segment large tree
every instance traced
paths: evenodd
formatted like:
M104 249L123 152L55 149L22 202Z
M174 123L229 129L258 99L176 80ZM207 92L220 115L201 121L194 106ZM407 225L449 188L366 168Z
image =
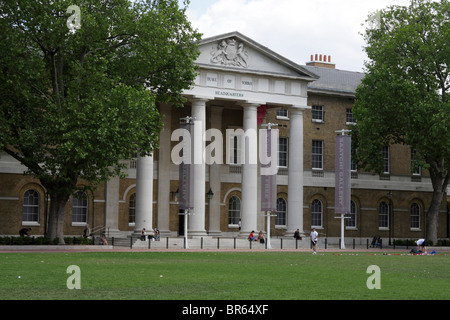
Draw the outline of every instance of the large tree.
M413 0L409 6L391 6L374 14L369 17L365 37L367 44L365 50L369 59L366 63L366 75L356 92L355 106L353 110L358 125L353 128L357 151L356 156L360 164L376 171L381 171L381 148L393 144L409 145L416 153L413 170L420 166L429 171L433 188L432 200L427 214L426 237L436 243L437 237L439 211L445 197L450 175L450 113L449 94L450 82L449 75L450 47L450 6L448 0L434 1Z
M44 1L6 0L0 3L0 148L28 168L27 172L41 181L51 199L47 237L56 238L63 244L64 209L71 195L77 190L81 179L91 186L122 174L124 168L123 159L132 159L138 151L143 156L151 154L157 145L162 122L155 103L168 102L179 105L183 102L182 91L191 86L196 74L195 60L199 54L197 45L200 35L187 20L184 7L180 7L177 0L78 0L75 7L73 0Z

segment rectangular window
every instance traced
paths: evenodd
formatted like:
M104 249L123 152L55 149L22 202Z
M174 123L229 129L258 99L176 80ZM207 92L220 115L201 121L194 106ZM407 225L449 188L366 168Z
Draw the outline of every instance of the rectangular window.
M389 228L389 207L387 203L383 202L382 202L379 207L379 228L385 228L383 229Z
M420 176L422 173L421 167L420 166L416 168L413 170L415 163L414 163L417 157L417 153L416 150L411 150L411 170L413 175L415 175Z
M312 108L312 120L315 122L324 122L324 107L322 106L313 105Z
M289 118L288 111L287 109L279 109L281 110L277 110L276 115L277 119L286 120L290 119Z
M37 191L32 189L28 190L24 193L23 201L22 214L22 222L38 222L39 214L39 195Z
M241 135L231 134L229 135L229 139L228 148L229 148L228 153L228 158L229 156L228 163L231 164L238 165L242 164L241 161Z
M323 141L319 140L313 140L312 143L312 169L317 169L322 170L323 168Z
M411 229L416 229L416 230L420 229L420 207L417 203L413 203L412 207L411 205L410 220L410 225Z
M351 108L347 108L346 111L346 123L348 124L355 123L353 115L352 110Z
M86 223L87 221L88 205L88 200L87 196L84 192L78 191L74 196L72 202L72 222L75 223Z
M287 168L288 166L288 139L286 138L279 138L279 142L278 146L279 150L278 151L278 166L281 167Z

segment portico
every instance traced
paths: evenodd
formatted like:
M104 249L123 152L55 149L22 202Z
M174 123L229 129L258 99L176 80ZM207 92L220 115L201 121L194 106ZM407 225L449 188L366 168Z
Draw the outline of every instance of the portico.
M303 230L303 111L307 109L307 85L318 77L301 67L237 32L201 40L199 46L201 53L197 61L199 68L194 86L183 93L188 101L183 111L175 110L169 105L160 105L160 111L163 116L164 128L160 136L160 147L157 160L152 157L140 158L137 163L136 214L136 232L145 226L157 225L162 234L175 234L170 222L171 206L177 202L167 198L171 192L171 180L177 180L177 167L170 158L171 150L175 142L171 141L171 132L178 128L180 114L191 116L204 134L207 129L215 128L222 132L223 140L223 160L221 164L216 163L206 164L203 154L204 150L212 141L201 134L193 134L194 158L204 160L194 164L194 213L189 216L188 234L193 236L218 235L222 233L224 224L232 225L237 224L235 220L227 215L227 198L233 191L238 193L241 225L240 234L246 235L253 230L266 230L265 221L260 210L260 164L247 161L240 163L233 157L240 156L240 152L246 152L249 158L248 149L244 150L233 141L226 141L226 130L241 128L246 132L257 132L260 124L264 122L264 108L282 108L290 112L288 185L289 193L286 227L289 234L297 229ZM149 180L157 179L157 198L149 200L154 195L153 184ZM156 215L157 223L154 223L151 203L156 200ZM205 194L210 188L214 194L213 198L207 201ZM153 160L157 161L157 176L153 176Z

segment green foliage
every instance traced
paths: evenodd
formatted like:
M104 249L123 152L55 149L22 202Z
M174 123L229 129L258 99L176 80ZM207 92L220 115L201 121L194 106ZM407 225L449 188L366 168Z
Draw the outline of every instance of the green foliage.
M50 194L52 200L64 203L50 207L50 231L56 224L56 211L61 212L69 196L76 190L79 179L84 179L91 186L122 174L125 165L121 160L134 158L138 152L142 156L150 155L158 147L159 135L162 125L161 116L156 108L156 103L169 102L179 106L183 103L182 91L190 87L196 76L196 66L194 62L199 53L197 43L201 35L192 28L177 0L142 1L120 0L83 0L76 3L80 11L80 28L74 29L68 27L74 13L67 13L67 8L74 3L69 0L49 1L8 0L0 2L0 135L0 148L27 167L27 172L38 178ZM61 233L52 236L63 237Z
M436 243L439 210L450 178L450 102L449 98L450 88L449 64L450 60L450 5L448 0L435 1L423 0L412 0L409 7L392 6L369 17L365 37L367 44L366 50L369 60L366 64L366 75L356 92L355 106L353 112L358 125L352 127L355 156L360 167L382 173L382 161L381 148L393 144L403 144L409 146L416 152L412 172L420 166L429 171L434 190L432 202L428 211L427 236Z
M18 1L18 6L12 1L5 1L0 7L2 18L0 26L2 56L0 60L0 111L1 127L0 140L6 151L29 168L29 172L42 179L73 182L75 176L94 182L104 181L120 172L123 167L119 160L133 158L138 150L143 155L149 155L158 144L158 138L161 127L160 116L155 107L155 102L171 102L177 104L182 102L181 92L190 86L196 75L193 62L199 53L195 41L199 39L199 34L193 31L177 1L144 1L132 2L124 0L104 1L85 0L79 3L81 14L81 28L73 32L65 25L70 16L65 11L71 1L44 2Z
M44 237L11 237L5 236L0 238L0 245L57 245L60 241L56 238L52 240L48 238ZM85 245L89 245L93 244L93 243L91 238L77 237L65 237L64 239L66 244Z
M450 80L448 67L450 60L450 23L449 18L450 6L448 1L435 2L414 0L409 7L392 6L371 16L372 26L366 30L365 38L367 42L366 50L369 60L366 64L367 74L357 90L354 112L358 125L354 128L358 143L358 156L361 163L367 165L376 171L380 171L381 161L380 149L384 146L397 143L408 145L417 152L416 168L420 165L426 168L446 161L441 169L448 171L450 160L450 103L449 98Z

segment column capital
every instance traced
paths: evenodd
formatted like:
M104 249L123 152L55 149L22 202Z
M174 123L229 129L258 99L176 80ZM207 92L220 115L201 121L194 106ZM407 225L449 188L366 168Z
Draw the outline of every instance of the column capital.
M261 106L263 104L259 103L249 102L243 102L245 103L240 103L238 104L244 108L257 108Z
M203 97L195 96L193 97L188 99L189 102L194 103L202 103L206 104L210 99L211 101L211 99L207 97Z
M290 107L288 108L290 112L297 112L301 113L305 111L306 110L310 110L311 108L310 106L298 105L290 105L292 106L288 106Z

